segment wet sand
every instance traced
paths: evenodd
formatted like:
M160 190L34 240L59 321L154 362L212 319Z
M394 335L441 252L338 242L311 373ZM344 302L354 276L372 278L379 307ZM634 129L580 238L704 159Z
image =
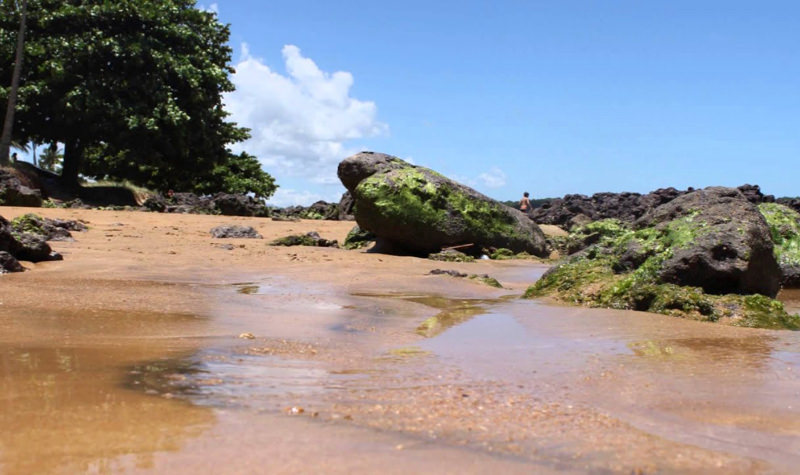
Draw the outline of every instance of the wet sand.
M320 221L274 222L268 219L81 210L1 208L6 219L32 210L44 216L88 221L89 232L73 233L77 241L51 243L66 260L26 265L30 272L0 276L0 469L4 473L59 473L121 471L193 473L399 472L475 473L499 470L510 473L611 471L618 472L793 472L800 458L800 333L733 328L635 312L574 308L517 298L547 267L535 261L484 261L456 264L335 249L267 246L271 238L312 230L341 242L352 224ZM219 223L254 226L266 239L215 240L207 232ZM439 268L496 276L505 289L427 272ZM791 291L782 296L792 305L800 301Z

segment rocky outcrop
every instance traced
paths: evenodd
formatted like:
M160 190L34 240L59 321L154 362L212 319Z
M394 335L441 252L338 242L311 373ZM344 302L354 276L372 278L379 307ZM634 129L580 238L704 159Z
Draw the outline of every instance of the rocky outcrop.
M36 207L41 207L42 203L42 196L40 191L24 185L20 177L22 175L12 168L0 168L0 205L7 206Z
M632 227L618 220L607 220L595 222L573 232L567 241L588 244L584 249L568 257L548 271L526 294L530 297L551 296L576 304L654 312L707 321L719 321L735 325L800 329L800 317L788 315L780 302L772 299L777 292L781 276L775 256L769 225L755 205L741 192L734 188L712 187L683 195L645 214Z
M473 244L471 251L478 252L485 247L506 248L516 252L524 251L539 256L548 256L546 241L540 229L524 214L426 168L412 165L396 157L372 152L363 152L341 161L338 170L339 178L352 195L355 203L355 218L361 228L373 232L380 240L391 243L392 247L412 254L425 255L453 245Z
M262 236L253 228L249 226L233 225L221 225L211 229L210 233L213 238L239 238L262 239Z
M660 282L699 287L712 294L738 293L744 294L758 293L772 297L776 295L780 286L780 271L773 252L773 244L768 225L756 206L740 191L734 188L711 187L683 195L647 213L634 224L637 229L654 227L658 230L669 229L676 233L684 233L674 245L672 255L663 262L659 277Z
M229 216L244 216L267 217L271 214L269 209L260 201L251 196L240 194L219 193L215 195L212 200L214 208L222 215Z
M338 205L338 220L343 221L355 221L354 206L355 203L351 193L347 190L342 196Z
M569 229L595 221L606 219L616 219L627 223L631 223L643 216L647 212L678 197L696 191L692 188L682 191L671 187L659 189L647 194L631 193L627 192L619 193L598 193L591 196L576 194L567 195L562 198L555 198L532 210L530 216L536 223L557 225ZM750 203L757 204L776 201L772 195L764 195L761 191L759 186L746 184L737 188Z
M86 225L79 221L44 218L35 214L30 213L18 217L11 221L11 225L14 231L18 233L26 233L36 235L41 237L47 241L72 241L74 240L70 231L82 232L87 230Z
M0 252L4 252L9 255L3 255L2 272L11 272L23 270L21 266L14 263L18 260L36 262L52 260L61 260L63 257L51 249L43 236L15 230L7 220L0 216Z

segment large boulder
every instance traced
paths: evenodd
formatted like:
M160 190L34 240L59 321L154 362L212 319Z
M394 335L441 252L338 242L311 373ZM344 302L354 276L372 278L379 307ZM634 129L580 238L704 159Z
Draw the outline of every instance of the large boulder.
M775 202L764 202L759 205L759 210L766 220L769 226L774 246L774 253L780 267L782 275L781 285L785 288L800 288L800 213L789 207Z
M773 252L773 243L767 223L757 207L737 188L710 187L683 195L646 213L633 225L639 229L653 227L657 229L669 229L673 236L673 253L662 264L659 276L660 282L699 287L711 294L737 293L744 294L757 293L773 297L777 294L780 286L781 273Z
M0 205L9 206L34 207L41 207L42 203L42 196L40 191L25 185L21 180L22 174L13 168L2 168L0 171Z
M361 228L372 232L382 240L389 243L391 248L417 254L437 252L445 247L468 244L472 244L475 251L485 247L507 248L515 252L525 251L538 256L549 255L543 231L524 214L487 197L432 170L410 164L396 157L372 152L363 152L343 160L338 167L338 176L354 199L356 221Z

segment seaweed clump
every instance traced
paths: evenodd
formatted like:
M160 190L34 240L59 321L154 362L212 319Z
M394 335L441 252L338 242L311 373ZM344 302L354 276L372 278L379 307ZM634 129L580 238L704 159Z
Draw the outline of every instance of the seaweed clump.
M781 302L759 294L745 295L733 294L715 295L704 292L702 288L660 282L659 277L663 264L678 250L682 249L707 232L707 226L695 211L660 226L633 230L616 220L604 220L574 229L566 243L581 243L585 248L568 257L551 269L524 294L526 298L550 296L569 303L586 306L645 311L704 321L725 323L738 326L789 329L800 329L800 316L787 314Z

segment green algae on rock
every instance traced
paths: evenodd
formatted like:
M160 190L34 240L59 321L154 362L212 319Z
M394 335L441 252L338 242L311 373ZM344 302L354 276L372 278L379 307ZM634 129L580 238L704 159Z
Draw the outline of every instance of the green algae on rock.
M320 237L317 232L313 231L305 234L289 235L273 240L269 245L276 246L300 246L323 247L328 247L339 248L338 244L336 240L328 240Z
M619 223L598 223L590 229L609 229L591 246L567 258L551 269L524 294L526 298L550 296L569 303L594 307L637 310L670 315L704 321L719 322L748 327L800 329L800 316L787 314L781 303L763 295L711 294L696 286L682 286L660 280L664 263L674 256L675 252L691 244L693 239L708 231L705 223L697 219L697 212L690 213L660 226L633 230ZM573 238L577 241L587 234L587 229L577 229Z
M375 240L375 235L368 231L362 229L356 225L348 232L342 247L349 250L361 249L366 247Z
M424 255L452 246L470 245L478 251L484 247L507 248L515 252L525 251L540 256L548 255L546 240L539 227L523 214L443 176L433 170L413 165L388 155L364 152L345 159L339 166L339 176L354 198L356 220L360 226L373 232L380 238L412 253Z
M769 227L774 245L774 253L783 275L782 285L786 287L800 287L800 214L789 207L776 203L763 203L759 205L759 210L766 220Z

